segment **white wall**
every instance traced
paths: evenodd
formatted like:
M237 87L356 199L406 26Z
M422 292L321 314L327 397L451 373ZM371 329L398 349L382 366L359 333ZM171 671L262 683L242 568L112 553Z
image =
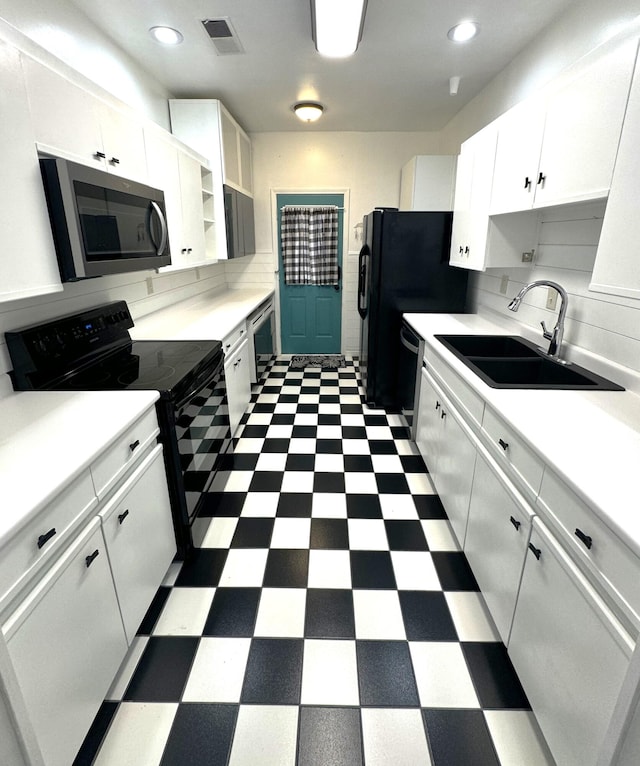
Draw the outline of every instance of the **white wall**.
M356 237L362 230L356 226L376 206L399 206L401 167L415 154L441 154L441 135L431 133L370 133L348 132L324 133L293 132L252 134L256 247L262 269L277 270L277 259L275 230L276 212L272 206L272 191L290 192L348 190L345 200L345 227L347 240L343 260L343 287L342 350L346 353L358 353L360 321L356 306L357 258L362 242Z

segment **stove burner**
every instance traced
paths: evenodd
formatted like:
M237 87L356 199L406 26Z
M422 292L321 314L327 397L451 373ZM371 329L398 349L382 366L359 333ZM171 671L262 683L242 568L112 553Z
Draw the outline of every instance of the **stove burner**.
M159 383L172 377L175 373L175 368L168 365L162 366L141 366L139 370L137 369L126 370L118 376L118 382L122 384L129 385L135 382L143 382L151 387Z

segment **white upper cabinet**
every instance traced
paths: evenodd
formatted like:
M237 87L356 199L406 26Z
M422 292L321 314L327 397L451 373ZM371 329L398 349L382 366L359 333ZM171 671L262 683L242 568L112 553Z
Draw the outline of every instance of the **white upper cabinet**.
M0 41L0 161L2 168L0 175L0 241L2 245L2 257L0 261L0 301L13 300L37 295L63 291L61 284L35 145L35 137L30 127L29 108L22 67L22 58L16 50Z
M150 185L162 189L164 193L172 264L168 269L194 267L214 259L216 251L206 248L202 188L203 166L194 158L174 144L169 136L165 137L162 132L150 125L145 130L145 143Z
M510 110L497 121L499 133L490 210L492 214L577 202L607 197L609 190L626 106L638 41L631 40L599 55L587 65L563 78L560 85L549 89L545 94L529 99Z
M638 213L638 181L640 174L640 67L637 67L633 81L606 209L591 282L589 289L599 292L640 299L640 258L639 254L640 230L640 217Z
M456 157L452 155L422 155L414 157L403 166L401 173L400 204L400 210L433 211L449 211L453 209L453 203L456 167Z
M118 175L143 182L148 182L142 125L131 115L117 110L47 67L31 59L25 59L25 70L33 130L40 150L83 164L98 167Z

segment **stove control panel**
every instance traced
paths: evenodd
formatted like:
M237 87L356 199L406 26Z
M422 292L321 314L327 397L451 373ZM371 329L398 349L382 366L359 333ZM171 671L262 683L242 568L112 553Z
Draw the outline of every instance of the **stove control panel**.
M13 365L12 375L14 386L18 391L45 387L46 382L81 366L99 353L103 353L112 347L130 340L128 329L134 326L126 301L116 301L71 315L67 315L47 323L19 329L5 334L8 349Z

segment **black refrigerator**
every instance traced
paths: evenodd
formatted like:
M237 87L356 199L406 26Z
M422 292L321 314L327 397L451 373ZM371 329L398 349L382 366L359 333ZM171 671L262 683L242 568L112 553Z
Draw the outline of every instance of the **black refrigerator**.
M449 266L452 218L452 212L413 212L381 209L364 216L363 246L360 252L358 268L358 311L362 320L361 327L359 364L367 402L371 406L394 410L401 409L398 392L401 318L403 313L463 313L466 307L468 271Z

